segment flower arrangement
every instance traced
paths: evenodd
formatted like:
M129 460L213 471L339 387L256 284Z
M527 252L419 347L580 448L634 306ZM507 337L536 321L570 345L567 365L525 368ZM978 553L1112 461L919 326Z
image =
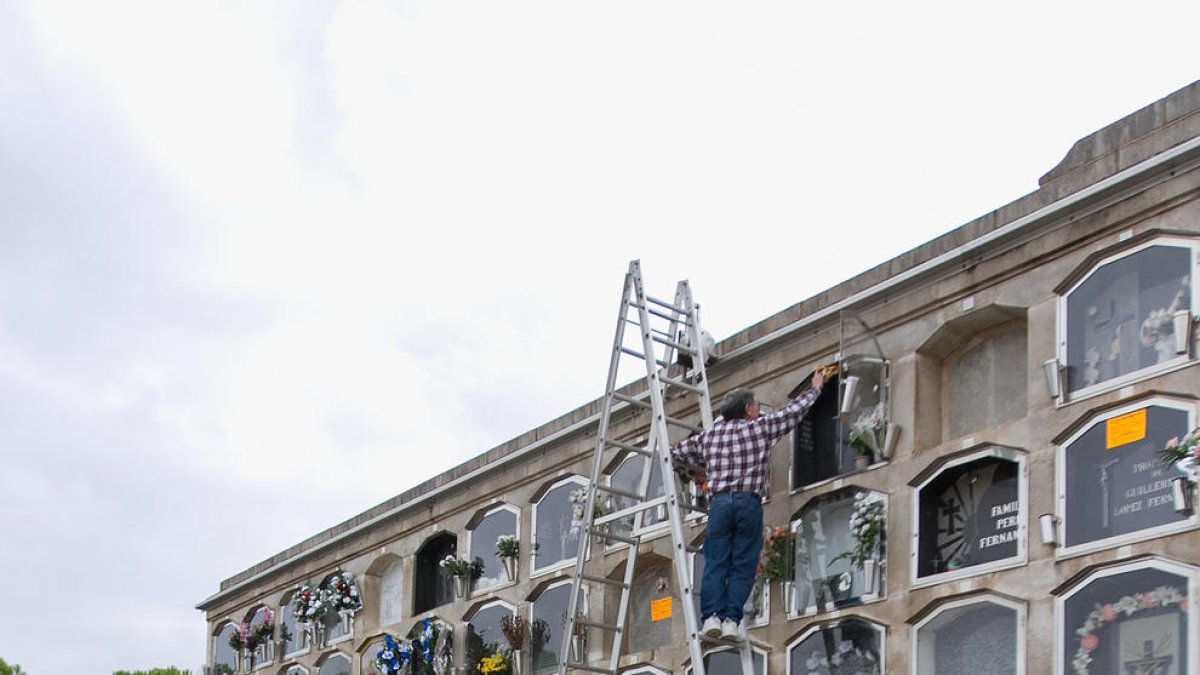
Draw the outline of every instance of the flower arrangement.
M348 613L352 615L362 608L363 604L357 587L351 573L338 570L333 573L320 585L321 597L324 604L331 610Z
M500 624L501 630L511 650L516 651L523 650L528 629L528 623L524 617L519 614L501 616Z
M757 577L768 582L781 581L789 577L791 556L794 548L795 534L784 527L774 527L767 530L764 541Z
M587 491L584 487L570 491L569 498L572 505L572 521L570 530L572 534L577 534L580 528L584 523L584 510L586 506L587 496ZM603 515L603 510L598 501L593 501L592 519L598 518Z
M251 629L248 621L243 621L238 627L230 636L228 642L229 646L236 652L246 648L251 638Z
M270 608L264 608L263 619L260 623L250 628L249 635L247 641L247 648L253 649L260 645L269 643L274 634L275 627L274 618L274 614Z
M881 556L886 533L886 520L883 501L868 498L868 493L860 492L855 495L855 505L849 519L850 530L855 540L855 547L840 554L832 560L847 559L859 569L863 569L865 561L874 558L877 545Z
M510 668L506 656L502 653L498 652L491 656L486 656L481 659L478 668L479 672L483 675L490 675L493 673L501 673L505 672Z
M309 584L305 584L296 589L294 595L293 606L294 614L299 622L307 624L321 621L326 615L329 609L324 600L324 594L318 590L314 590Z
M391 634L384 634L384 646L376 653L376 668L380 671L380 675L398 675L405 667L412 658L411 645L405 640L396 640Z
M516 536L512 535L500 535L496 541L496 555L499 557L517 557L519 554L519 542Z
M453 577L462 577L474 580L478 579L482 575L484 568L484 564L482 560L478 558L471 560L465 558L448 555L439 563L442 569L449 575Z
M427 664L432 663L438 636L440 632L440 627L427 617L410 635L413 635L410 644L413 660L421 659Z
M1169 440L1160 454L1162 461L1169 464L1175 464L1183 471L1189 474L1192 480L1200 479L1200 428L1196 428L1181 438L1175 437Z
M879 673L879 665L877 657L870 650L854 646L851 641L845 640L840 642L836 650L831 654L822 654L818 652L814 652L806 659L807 675L832 675L844 673L849 673L873 675Z
M878 453L883 441L882 435L886 433L887 420L882 402L873 408L861 412L858 418L851 426L849 437L850 444L859 455L870 458Z
M1140 611L1178 605L1183 612L1187 610L1187 597L1178 588L1162 586L1146 593L1137 593L1123 597L1116 602L1097 606L1076 632L1080 639L1080 643L1072 663L1072 667L1077 675L1088 675L1092 659L1090 655L1100 644L1099 638L1096 634L1105 624L1118 620L1122 614L1127 618Z

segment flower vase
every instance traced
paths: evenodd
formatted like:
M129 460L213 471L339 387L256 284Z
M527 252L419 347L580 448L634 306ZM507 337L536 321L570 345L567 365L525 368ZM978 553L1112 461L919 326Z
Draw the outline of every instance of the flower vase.
M468 580L467 576L459 576L457 575L452 577L455 596L460 599L465 597L467 592Z
M576 662L586 662L587 658L587 641L586 634L574 634L571 639L571 649L572 659Z
M795 614L797 611L795 599L796 593L796 585L795 581L789 580L782 581L782 596L786 614Z
M863 454L856 454L854 462L854 465L857 470L867 469L871 463L871 457Z
M352 629L353 614L347 611L339 612L343 629L343 634L350 634Z
M511 657L512 675L523 675L524 671L523 666L523 655L522 650L516 649L511 651Z
M517 558L514 556L502 556L501 559L508 581L512 582L517 580Z
M876 595L878 567L878 561L871 559L863 560L864 586L864 594L871 595Z

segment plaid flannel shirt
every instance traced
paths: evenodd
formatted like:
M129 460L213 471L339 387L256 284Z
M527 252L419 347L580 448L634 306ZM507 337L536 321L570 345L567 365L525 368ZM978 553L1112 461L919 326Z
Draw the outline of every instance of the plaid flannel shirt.
M770 447L800 422L819 396L820 390L809 387L778 410L761 416L754 420L744 419L722 420L709 429L690 436L670 449L676 463L704 466L707 474L707 485L711 495L723 492L744 491L763 495L767 477Z

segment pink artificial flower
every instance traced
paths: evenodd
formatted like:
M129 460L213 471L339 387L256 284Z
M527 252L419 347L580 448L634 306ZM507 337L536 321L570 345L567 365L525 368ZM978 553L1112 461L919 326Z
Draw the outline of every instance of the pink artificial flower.
M1180 601L1179 606L1180 604L1180 611L1186 613L1188 608L1188 596L1183 596Z
M1087 634L1082 637L1081 642L1081 648L1088 652L1094 651L1099 644L1099 639L1093 634Z
M1106 622L1111 622L1117 619L1117 612L1111 603L1103 606L1100 613L1101 618Z
M1155 607L1157 603L1152 596L1148 593L1142 595L1141 605L1145 609L1150 609Z
M1167 447L1174 447L1179 445L1179 439L1177 436L1171 438L1167 443Z

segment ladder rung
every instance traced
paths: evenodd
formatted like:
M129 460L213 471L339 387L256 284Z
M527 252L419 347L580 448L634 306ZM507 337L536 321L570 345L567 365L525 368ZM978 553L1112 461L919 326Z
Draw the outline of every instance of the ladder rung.
M581 578L587 581L619 587L623 589L629 588L629 584L627 584L623 581L606 577L594 576L593 575L581 574Z
M697 432L702 432L704 429L691 423L667 416L664 416L665 421L670 424L691 430Z
M568 669L582 670L591 672L606 673L612 675L616 675L616 671L606 668L598 666L594 666L586 663L567 661L564 666Z
M710 637L701 631L698 635L701 641L715 644L736 646L740 647L744 642L735 638L730 639L719 637Z
M676 307L673 303L659 299L649 295L644 295L645 300L650 303L657 305L666 309L674 311L686 316L687 312L684 308Z
M679 321L682 325L691 326L691 322L685 320L686 314L683 314L680 310L680 314L675 316L655 309L655 308L647 306L646 308L647 312L655 316L671 321Z
M645 501L645 497L635 492L603 484L597 484L596 488L605 492L629 498L640 502Z
M678 387L695 393L701 393L705 390L701 387L687 383L681 380L677 380L663 376L659 376L660 381L672 386Z
M652 404L648 401L615 392L611 395L616 399L645 409L652 409Z
M662 337L652 334L651 339L662 344L672 347L681 352L695 356L698 355L698 351L690 346L680 343L666 337Z
M609 531L599 530L592 529L589 525L588 530L589 534L595 538L619 542L634 546L639 543L639 539L629 536L617 534Z
M578 617L573 620L577 625L583 625L593 627L612 632L622 632L622 627L615 624L608 624L601 622L594 621L581 617Z
M708 508L699 506L680 500L680 508L697 513L706 514L708 513Z
M625 347L621 347L620 351L627 354L642 360L646 360L646 355L630 348ZM667 367L671 364L656 358L653 362L663 367Z
M647 448L613 440L606 440L605 443L613 447L640 454L644 456L649 456L653 455L653 452Z
M702 553L702 546L694 546L689 544L684 546L685 550L690 553Z

